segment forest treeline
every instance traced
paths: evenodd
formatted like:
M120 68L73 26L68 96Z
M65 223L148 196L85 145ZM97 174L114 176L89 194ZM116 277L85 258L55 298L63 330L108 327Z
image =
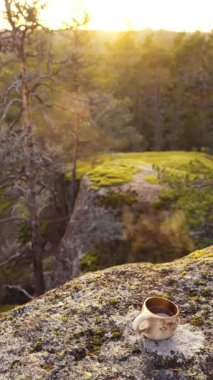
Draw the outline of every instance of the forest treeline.
M81 120L80 137L83 155L88 148L89 152L100 150L126 151L163 150L197 150L212 151L213 143L213 33L196 32L192 34L148 31L141 36L141 32L121 32L107 37L100 32L82 31L76 26L70 31L38 32L30 42L37 58L32 59L32 73L31 80L34 87L34 100L37 105L34 116L40 138L51 144L57 142L55 149L66 151L72 149L72 135L72 130L78 114ZM2 90L13 80L16 72L12 63L1 69L0 77ZM8 124L19 116L20 109L17 99L4 119ZM11 92L10 98L18 95Z
M79 82L82 93L87 94L90 113L93 123L104 136L112 150L134 151L149 150L211 150L213 146L213 107L213 33L208 34L199 32L190 34L184 33L156 32L148 31L144 33L131 31L112 34L106 38L101 32L81 32L77 39L67 44L67 35L57 31L55 38L58 52L66 50L69 57L69 71L65 65L60 82L68 91L73 91L76 87L74 83Z
M39 11L43 6L41 0L34 0L33 5L13 0L5 0L5 14L10 28L0 30L0 223L1 229L0 268L15 260L32 256L35 279L35 294L41 294L45 290L42 262L45 253L54 255L57 251L57 245L61 238L72 210L77 192L77 162L79 158L87 159L101 152L120 151L200 150L211 152L213 145L213 130L212 126L213 112L213 33L208 34L197 32L192 34L159 32L121 32L106 38L103 33L83 30L87 22L87 17L81 22L74 20L62 31L50 31L39 24ZM72 165L70 182L64 175L68 164Z
M100 74L99 78L103 80L103 88L109 88L113 95L120 100L128 102L132 126L142 138L142 143L139 147L135 141L126 149L165 150L183 150L200 149L205 147L211 149L213 145L213 107L213 34L203 34L199 32L191 34L179 33L168 39L168 35L161 32L155 34L150 32L142 42L137 41L137 33L129 32L121 35L115 43L109 47L101 57Z

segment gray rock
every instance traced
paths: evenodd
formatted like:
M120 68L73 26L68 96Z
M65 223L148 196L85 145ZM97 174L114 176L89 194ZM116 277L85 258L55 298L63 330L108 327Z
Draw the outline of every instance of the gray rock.
M117 207L114 204L106 206L104 202L105 197L110 197L111 192L125 196L134 196L136 201L135 206L135 211L142 209L151 208L153 203L159 198L159 194L162 189L161 185L157 184L151 184L145 181L144 176L148 174L157 175L151 165L140 165L141 172L133 176L133 180L129 183L125 183L120 185L100 188L96 191L91 190L89 178L86 175L81 182L79 193L75 205L74 210L62 241L60 247L56 260L53 283L55 287L73 278L79 274L80 265L79 264L79 259L98 245L103 246L109 245L114 242L119 243L119 242L128 244L128 237L124 225L123 211L130 212L132 209L131 205L122 204Z
M212 301L210 288L213 246L171 263L156 265L148 264L129 264L93 273L89 273L54 290L22 307L1 315L0 354L0 380L7 380L87 380L209 380L213 377L211 352L212 340ZM158 342L149 341L132 330L132 321L138 313L145 298L152 295L166 296L172 299L179 306L182 321L173 338ZM191 296L192 287L197 295Z
M151 340L145 339L144 343L145 349L146 347L147 352L154 352L160 356L166 356L177 355L182 356L186 358L191 358L196 353L201 352L204 347L205 336L202 331L196 328L192 328L190 324L186 324L184 325L180 325L177 329L174 336L169 339L157 342Z

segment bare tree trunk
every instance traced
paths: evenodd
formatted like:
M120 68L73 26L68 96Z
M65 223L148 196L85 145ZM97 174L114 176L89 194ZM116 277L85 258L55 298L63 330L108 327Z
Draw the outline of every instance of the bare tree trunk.
M72 158L72 174L70 188L70 203L69 208L70 214L73 210L76 198L77 192L77 166L78 154L79 136L78 138L79 124L80 120L79 119L79 115L77 115L76 125L74 137L73 157Z
M31 231L31 246L33 266L35 282L35 296L41 295L45 291L42 262L42 245L39 227L37 196L36 192L37 188L35 146L34 147L32 124L30 99L29 80L27 70L27 55L25 51L30 35L40 28L39 17L39 12L43 7L39 0L35 0L30 5L26 0L25 2L17 0L4 0L6 16L11 28L11 32L9 31L8 41L10 44L9 51L15 51L17 60L19 65L19 70L22 93L22 120L23 124L22 128L23 134L23 148L26 159L25 168L26 184L26 188L23 192L29 213L29 219Z
M37 296L43 294L45 290L42 261L42 249L41 238L39 228L38 208L37 204L36 193L36 170L34 152L34 146L32 129L30 107L30 96L26 74L26 64L25 60L24 53L19 51L20 69L20 73L22 85L23 118L24 146L25 151L26 155L26 163L25 170L27 185L26 198L26 202L29 212L31 232L32 252L33 267L35 280L35 295Z
M156 151L160 151L162 148L162 120L160 108L158 98L158 94L156 93L154 97L153 104L154 102L154 115L155 119L154 134L154 150Z
M161 144L162 140L161 135L161 117L159 103L159 89L160 91L159 84L159 75L157 71L155 74L154 97L153 95L153 104L154 110L153 108L154 124L155 124L154 127L154 150L156 151L160 151L161 149Z

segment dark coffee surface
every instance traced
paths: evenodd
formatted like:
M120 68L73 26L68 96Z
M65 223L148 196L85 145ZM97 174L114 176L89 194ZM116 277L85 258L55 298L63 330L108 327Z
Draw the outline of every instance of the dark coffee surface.
M174 315L171 311L172 310L168 310L167 308L160 306L153 306L149 308L150 311L155 314L162 314L166 316L170 317Z

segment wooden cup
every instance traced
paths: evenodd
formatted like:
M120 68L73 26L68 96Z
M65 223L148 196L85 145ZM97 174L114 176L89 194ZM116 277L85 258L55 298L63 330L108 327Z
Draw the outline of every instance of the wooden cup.
M167 299L159 297L150 297L145 300L143 304L141 313L134 319L133 324L133 329L142 333L146 337L152 340L162 340L171 337L174 333L177 327L180 322L179 313L179 309L174 303Z

